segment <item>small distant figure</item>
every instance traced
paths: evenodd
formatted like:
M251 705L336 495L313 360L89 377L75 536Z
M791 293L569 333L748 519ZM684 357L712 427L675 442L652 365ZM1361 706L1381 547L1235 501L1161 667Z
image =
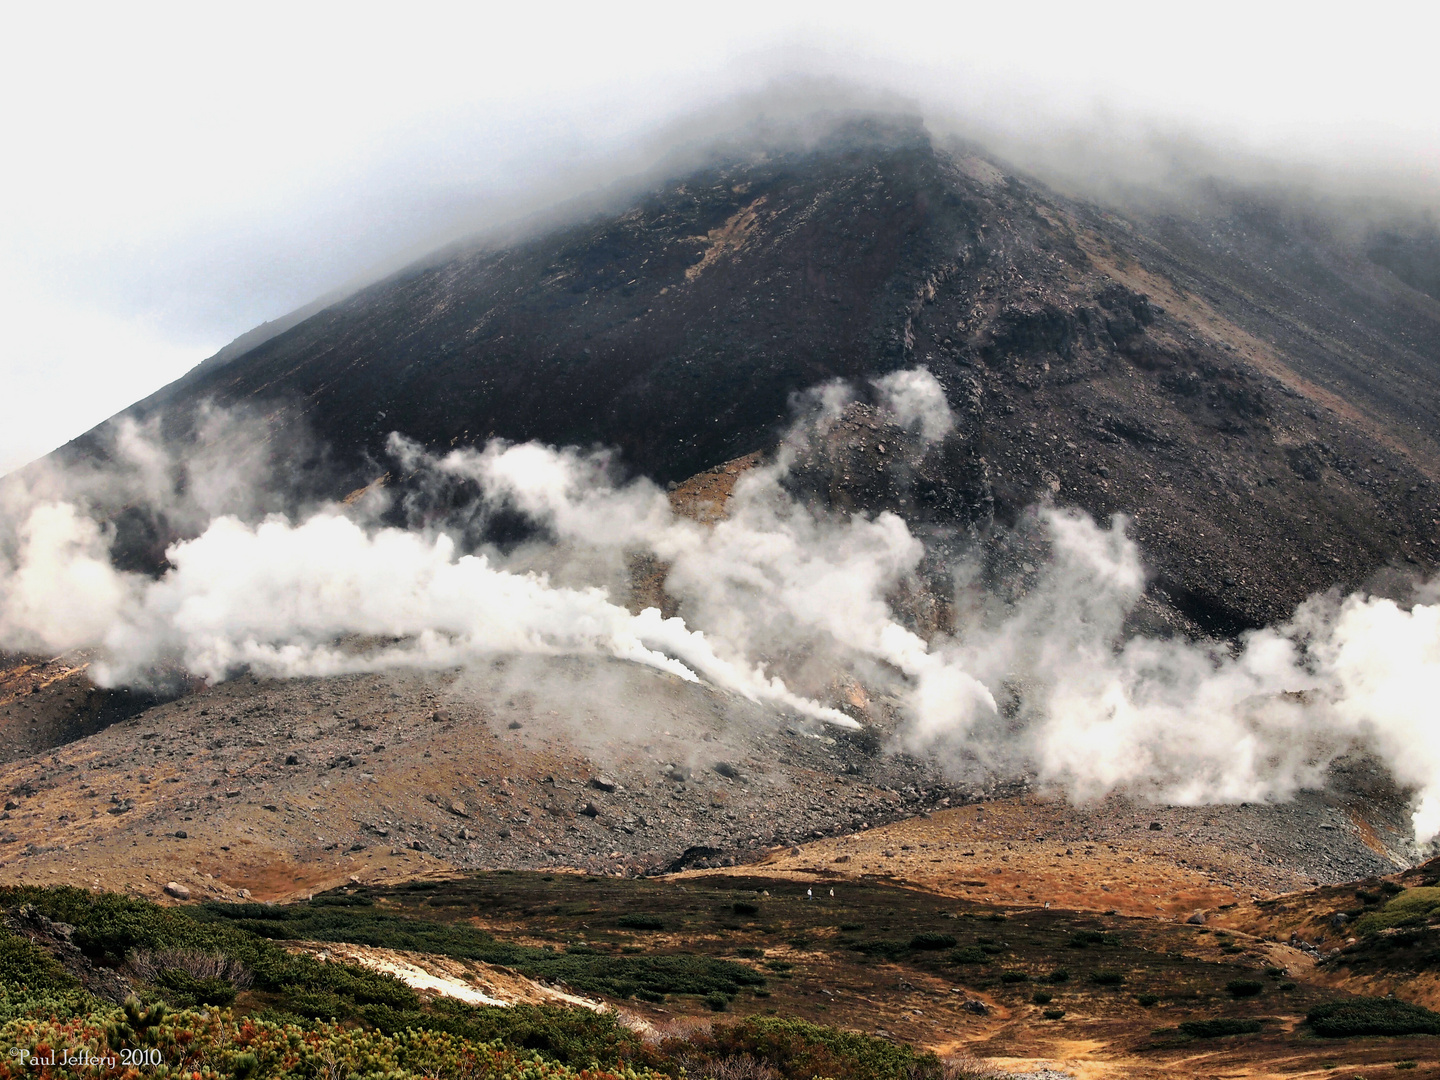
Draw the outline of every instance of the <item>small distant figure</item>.
M833 898L835 896L835 892L833 888L832 887L829 891L829 895Z
M1049 901L1045 901L1047 902L1044 902L1044 907L1045 909L1049 909L1051 905Z
M813 899L813 888L807 888L807 899Z

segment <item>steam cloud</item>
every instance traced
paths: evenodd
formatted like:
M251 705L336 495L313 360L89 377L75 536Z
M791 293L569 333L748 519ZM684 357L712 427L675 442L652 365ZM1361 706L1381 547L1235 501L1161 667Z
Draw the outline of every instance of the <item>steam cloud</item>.
M141 684L167 665L216 681L245 668L273 676L323 675L400 666L449 667L499 653L610 655L834 724L858 725L832 704L837 672L899 702L902 742L955 768L1022 768L1084 800L1116 789L1175 803L1276 799L1320 783L1332 759L1357 747L1375 753L1415 795L1413 824L1422 843L1440 835L1440 603L1432 587L1407 606L1363 594L1314 596L1285 624L1246 634L1236 646L1122 634L1146 582L1139 551L1120 517L1102 526L1080 512L1041 507L1031 519L1051 555L1021 598L1007 603L976 591L965 565L955 566L957 626L926 639L904 624L891 598L916 583L925 548L902 519L892 513L832 515L802 505L785 488L797 455L841 416L854 391L833 383L815 391L774 460L739 476L722 518L708 526L675 512L667 495L647 479L619 482L609 455L498 442L437 457L395 435L390 450L404 470L424 483L466 485L477 493L467 513L519 512L545 538L513 549L463 551L457 527L381 526L380 514L399 509L381 489L352 504L281 516L229 464L232 454L171 460L151 431L121 426L107 471L7 484L0 568L0 648L32 650L99 649L95 678L107 684ZM169 567L159 579L114 568L98 509L146 497L169 502L167 514L199 525L166 551ZM941 389L929 373L917 368L875 381L874 402L921 450L954 426ZM634 614L614 598L628 556L658 559L684 618L649 608ZM186 469L185 498L176 503L173 473ZM217 431L245 422L216 413Z

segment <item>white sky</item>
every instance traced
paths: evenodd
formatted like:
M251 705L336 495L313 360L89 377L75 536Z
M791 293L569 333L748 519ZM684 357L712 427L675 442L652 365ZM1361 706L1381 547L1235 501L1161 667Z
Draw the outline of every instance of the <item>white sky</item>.
M0 369L8 407L0 431L0 473L45 452L175 377L241 332L291 309L527 194L577 190L612 168L638 140L698 108L791 74L843 75L1035 140L1067 122L1179 128L1278 157L1346 168L1358 161L1440 182L1440 82L1432 54L1440 34L1440 5L1067 2L603 4L298 4L9 4L0 15L0 94L5 150L0 176Z

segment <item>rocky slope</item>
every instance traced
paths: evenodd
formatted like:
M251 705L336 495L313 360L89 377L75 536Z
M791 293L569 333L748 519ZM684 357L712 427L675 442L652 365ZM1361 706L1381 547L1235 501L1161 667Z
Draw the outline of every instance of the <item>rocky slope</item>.
M628 210L505 246L451 249L201 368L132 411L163 416L175 434L202 400L259 408L292 458L281 431L304 426L320 450L286 462L292 485L337 496L392 469L384 443L393 430L437 448L483 443L489 437L619 447L628 465L663 482L775 445L792 394L834 377L854 381L920 363L938 377L961 424L920 466L918 485L875 485L863 430L828 466L824 495L839 506L899 508L913 524L991 530L1042 499L1081 506L1099 518L1129 514L1155 574L1151 597L1173 627L1222 634L1284 618L1303 597L1336 584L1396 589L1437 563L1440 455L1434 434L1440 389L1440 303L1423 291L1428 247L1405 236L1370 242L1298 197L1211 186L1207 198L1122 213L1060 196L972 150L938 150L918 122L882 118L844 123L811 149L731 159L657 188ZM117 541L157 554L179 525L130 516ZM61 452L69 459L101 452L93 433Z
M7 808L0 815L0 882L69 881L156 896L172 880L200 895L284 898L357 879L392 882L437 869L574 867L625 876L697 866L818 866L844 874L897 876L970 896L1172 917L1208 905L1394 870L1407 859L1405 803L1369 762L1342 762L1328 790L1279 805L1161 808L1114 799L1082 808L1024 794L1024 781L955 787L928 762L887 751L884 727L851 734L785 719L744 700L619 661L501 660L484 670L273 681L242 678L155 708L60 748L0 767Z

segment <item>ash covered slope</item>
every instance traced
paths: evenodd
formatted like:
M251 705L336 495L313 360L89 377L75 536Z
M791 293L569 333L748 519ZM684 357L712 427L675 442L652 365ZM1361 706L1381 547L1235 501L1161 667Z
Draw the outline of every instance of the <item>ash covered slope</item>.
M581 224L504 250L483 250L430 261L353 296L187 386L185 397L237 401L258 397L301 397L318 436L342 451L366 450L379 460L387 433L397 430L432 446L481 442L491 434L561 444L616 444L636 468L662 479L677 479L768 442L786 418L789 393L836 376L854 377L904 363L901 335L907 305L933 266L962 244L974 242L975 215L949 192L938 160L919 128L860 126L813 153L717 168L667 186L617 218Z
M1127 220L1059 197L971 152L941 153L916 121L849 122L813 149L731 162L660 187L620 216L571 226L511 247L438 256L325 309L225 364L213 364L158 397L172 416L197 401L286 404L275 416L301 416L349 472L333 489L384 471L384 439L396 430L435 448L484 442L488 438L618 446L632 467L666 481L774 443L793 393L834 377L856 380L921 363L941 380L960 425L902 484L882 481L881 433L857 421L819 467L813 490L838 505L869 509L900 503L912 523L979 527L1011 522L1043 498L1081 506L1097 516L1128 512L1157 577L1153 597L1177 626L1224 634L1285 617L1305 595L1338 583L1354 588L1388 565L1428 570L1434 563L1440 453L1425 426L1440 402L1440 305L1373 261L1360 246L1284 212L1248 212L1234 201Z

